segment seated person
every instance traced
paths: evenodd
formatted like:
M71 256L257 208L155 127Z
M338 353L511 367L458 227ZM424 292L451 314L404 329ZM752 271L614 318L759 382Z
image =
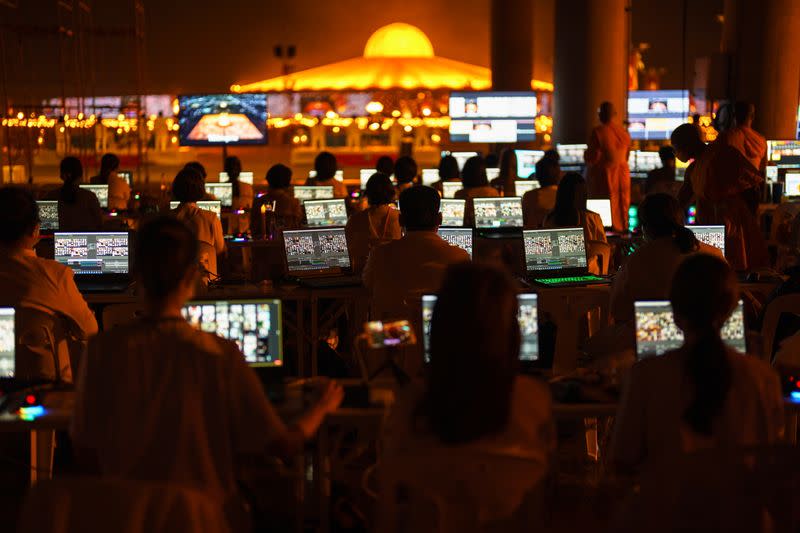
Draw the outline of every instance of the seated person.
M402 156L395 161L394 168L394 174L397 184L397 193L399 194L404 190L414 185L418 172L418 166L414 159L408 156Z
M674 188L676 181L676 161L674 149L670 146L663 146L659 148L659 156L663 167L649 171L645 183L645 194L663 193L674 194L677 192Z
M200 245L200 253L199 258L206 280L216 278L218 274L217 257L225 251L225 242L221 222L217 215L211 211L200 209L195 202L202 200L205 194L205 183L200 174L189 168L184 168L176 175L172 187L173 198L180 203L173 213L177 218L187 224L193 231Z
M525 229L540 229L546 217L555 207L557 190L560 177L560 168L557 160L550 158L542 158L536 164L536 172L535 179L540 183L540 188L531 190L525 193L522 200L524 225Z
M343 396L341 387L329 382L318 401L288 428L268 401L261 383L234 343L193 328L181 317L182 306L192 298L198 272L198 245L191 229L173 217L162 216L144 225L136 238L137 275L146 315L141 319L100 334L91 340L79 378L71 431L77 463L86 473L111 478L179 484L200 490L217 499L226 511L236 509L237 493L236 470L238 460L247 455L274 453L289 456L302 451L304 441L312 437L328 412L336 410Z
M90 178L90 184L104 184L108 185L108 209L113 210L124 210L128 209L131 192L131 188L125 180L119 177L118 172L120 164L119 158L113 152L102 155L99 174Z
M609 457L619 469L643 472L652 466L668 464L678 456L705 449L750 447L777 443L783 435L783 400L779 378L771 368L757 357L745 356L727 347L720 336L720 330L737 305L739 289L734 272L722 258L697 253L684 261L675 273L669 293L676 325L683 331L686 340L680 349L639 361L633 366L624 389L615 424Z
M80 161L77 157L67 156L60 162L60 177L64 184L61 188L46 195L45 200L58 200L59 230L63 232L89 232L102 230L104 215L98 199L93 192L79 188L83 174L83 169Z
M246 210L252 207L254 196L253 185L238 180L242 170L242 165L240 159L235 156L230 156L225 159L224 166L224 171L228 174L229 181L232 185L232 208L235 210Z
M448 154L441 157L438 168L439 181L431 185L442 194L442 182L456 182L461 181L460 171L457 159L453 156Z
M418 293L437 290L445 268L450 264L470 261L470 256L463 249L450 245L436 233L441 222L440 198L434 189L423 185L406 189L400 196L400 224L405 230L405 235L400 239L376 247L371 250L363 273L364 286L371 292L372 304L372 317L378 320L390 318L406 318L411 316L406 300Z
M184 168L189 168L196 171L199 175L200 174L204 182L204 184L207 179L207 173L205 168L200 162L196 161L192 161L188 163L187 162Z
M508 197L512 197L516 196L516 192L515 183L518 178L517 171L517 159L515 150L511 148L504 148L500 156L499 174L497 178L493 179L489 184L497 190L500 195Z
M472 496L469 501L481 507L476 513L485 524L510 518L522 506L526 496L545 479L555 447L555 433L549 389L544 383L519 374L520 331L517 316L517 283L502 271L486 265L462 264L448 267L432 316L430 330L430 367L425 382L412 384L401 390L384 427L383 454L380 461L383 478L383 531L395 531L392 479L410 480L422 487L466 481L465 492ZM478 479L463 479L464 468L488 456L498 457L498 466L503 465L503 458L519 458L517 475L509 477L507 468L489 469ZM426 525L413 522L419 510L412 498L421 496L411 491L409 509L411 521L405 521L409 531L420 530ZM486 305L487 298L491 298L492 305Z
M17 308L17 333L26 331L24 320L25 314L19 311L26 308L53 315L62 321L67 333L76 340L85 340L98 332L98 326L95 317L74 282L72 269L52 260L38 258L33 249L39 239L39 208L29 191L16 187L3 187L0 191L0 306ZM26 379L55 379L57 369L62 381L73 382L69 353L59 354L59 369L52 368L53 360L20 360L24 351L17 351L17 376ZM72 354L76 359L79 354Z
M338 169L338 164L335 156L331 152L323 151L316 156L314 163L314 169L317 175L313 178L309 177L305 184L309 186L333 186L334 194L334 198L347 198L348 194L345 184L335 179L335 176Z
M290 168L282 164L275 164L266 172L266 180L268 184L268 191L263 195L255 199L250 215L251 219L250 227L253 235L264 235L264 219L261 213L262 206L267 205L270 210L274 204L274 216L277 229L295 229L299 227L303 216L301 203L293 195L291 187L292 172Z
M385 155L380 157L376 160L375 171L377 172L385 174L391 177L394 171L394 162L390 156Z
M469 227L474 225L474 218L473 199L477 198L500 197L498 191L489 185L487 175L485 161L479 156L473 156L466 161L462 170L462 180L463 188L455 193L455 199L465 199L465 226Z
M399 212L394 206L395 190L388 175L375 173L368 180L365 193L369 204L367 209L355 213L349 217L345 229L348 247L352 265L354 272L362 272L370 251L374 247L390 241L400 239L402 235L399 220Z

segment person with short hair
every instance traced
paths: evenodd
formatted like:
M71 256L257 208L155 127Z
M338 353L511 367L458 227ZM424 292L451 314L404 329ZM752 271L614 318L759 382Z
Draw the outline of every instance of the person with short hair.
M557 159L546 155L536 163L536 173L534 178L539 182L540 187L526 192L522 198L524 228L529 229L540 229L547 215L555 208L556 198L561 173L559 164Z
M207 172L204 166L198 161L192 161L185 164L184 168L188 168L193 170L197 172L202 178L204 182L207 180Z
M295 229L300 227L303 215L301 205L298 199L294 197L291 186L292 172L290 168L280 163L272 166L266 173L266 180L268 184L267 192L254 200L251 216L250 226L254 235L263 236L264 219L261 212L262 206L267 205L270 210L274 204L273 216L278 229Z
M371 249L375 247L390 241L400 239L402 235L399 219L399 212L394 205L396 194L389 176L381 173L375 173L368 180L365 193L368 201L368 209L352 214L348 219L345 230L352 267L354 272L361 272L365 265Z
M461 173L462 177L463 188L455 193L455 199L465 199L465 226L469 227L474 225L474 216L473 199L478 198L499 197L500 195L497 190L490 186L488 180L485 162L479 155L468 158L464 165Z
M414 159L408 156L401 156L395 161L394 170L394 176L397 183L397 190L398 194L408 188L413 186L417 178L418 170L417 164Z
M676 161L674 149L670 146L661 146L658 151L662 166L661 168L655 169L649 171L644 185L645 194L663 193L674 194L673 187L676 181Z
M178 484L198 489L217 499L232 522L238 500L237 463L248 455L278 454L289 458L302 451L304 442L314 435L327 414L337 409L343 397L342 387L331 381L324 385L318 400L289 427L279 417L264 393L263 386L234 342L194 329L182 316L182 308L193 296L198 273L198 243L192 229L173 217L163 216L143 225L136 238L137 275L144 311L143 317L98 335L90 342L79 377L71 432L77 463L87 473L110 478Z
M407 300L417 292L426 291L435 291L438 287L445 269L448 265L471 260L469 254L463 249L450 245L437 234L441 219L439 195L432 187L418 186L404 190L400 196L400 224L405 230L405 235L401 238L373 248L369 254L363 274L364 285L372 294L372 316L377 319L410 317Z
M80 184L83 177L83 168L79 158L69 156L62 159L59 169L60 173L60 178L63 183L62 187L46 195L45 200L58 200L59 230L65 232L93 232L102 230L104 216L99 201L93 192L80 188Z
M323 151L316 156L314 163L315 177L307 179L306 185L311 186L333 186L334 194L334 198L347 198L348 194L345 184L335 179L335 176L338 170L338 165L335 155L329 152Z
M378 158L375 165L375 170L376 172L385 174L391 177L394 171L394 162L390 156L385 155Z
M254 199L254 192L252 184L241 182L239 178L242 171L242 164L239 158L235 156L228 156L224 162L224 170L228 176L229 181L232 185L232 208L235 210L249 210L252 206Z
M757 172L763 173L767 163L767 143L765 138L752 128L755 115L755 107L751 102L739 101L733 105L735 125L731 128L721 132L715 142L733 147L740 152L743 156Z
M461 181L460 171L457 159L453 155L448 154L441 157L438 166L438 170L439 180L432 185L438 192L443 193L443 188L442 183L447 182L456 182Z
M131 186L117 174L120 166L120 161L119 157L112 153L105 153L101 159L100 170L99 174L90 178L90 184L103 184L108 185L108 210L127 210L129 205L131 192Z

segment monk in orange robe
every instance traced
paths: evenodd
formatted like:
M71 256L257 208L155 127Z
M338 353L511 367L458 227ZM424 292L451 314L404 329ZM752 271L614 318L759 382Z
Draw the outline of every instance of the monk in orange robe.
M611 202L612 220L613 230L624 231L628 229L628 211L630 203L630 176L628 164L628 158L631 142L630 136L623 126L615 122L617 112L611 102L602 102L598 113L601 124L593 129L584 158L587 166L587 177L589 198L609 198Z
M755 109L752 104L745 102L737 102L734 107L736 125L720 134L716 142L728 145L738 150L758 172L763 172L766 166L767 144L765 138L751 128L754 119Z
M769 266L769 259L765 240L761 233L756 214L758 191L763 178L740 151L726 144L717 142L707 145L702 142L697 128L690 124L682 124L672 133L671 140L678 159L684 162L693 161L686 170L684 184L679 194L679 199L684 207L688 207L694 197L697 204L697 224L724 225L726 230L725 247L725 256L731 267L738 271L752 270Z

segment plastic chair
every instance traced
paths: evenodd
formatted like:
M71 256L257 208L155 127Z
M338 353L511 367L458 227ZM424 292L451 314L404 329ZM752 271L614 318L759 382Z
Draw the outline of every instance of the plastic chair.
M789 313L800 314L800 294L791 294L778 297L769 303L765 311L761 333L762 338L763 350L762 356L765 361L770 362L773 356L774 348L775 335L781 315L785 313Z
M119 326L129 324L136 320L140 317L143 310L141 304L135 303L129 304L118 304L106 306L103 310L102 318L103 330L107 331Z

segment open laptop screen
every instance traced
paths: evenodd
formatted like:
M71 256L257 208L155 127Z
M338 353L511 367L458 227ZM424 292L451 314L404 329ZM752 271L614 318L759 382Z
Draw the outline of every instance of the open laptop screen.
M106 184L81 184L80 188L90 191L94 193L98 199L101 208L108 209L108 194L109 186Z
M304 207L308 226L344 226L347 222L347 213L344 199L331 199L329 200L308 200L304 202Z
M205 187L206 193L212 196L217 200L219 200L223 207L232 207L233 191L231 183L206 183Z
M96 233L54 233L54 257L56 261L70 267L76 275L129 275L129 235L125 232L98 232Z
M471 228L442 228L437 231L440 237L451 245L464 249L470 256L472 259L473 236Z
M519 228L523 227L523 219L521 198L515 197L508 197L504 198L476 198L473 200L475 228Z
M59 229L59 222L58 201L36 201L39 209L40 229L43 231L55 231Z
M600 215L601 220L604 227L608 228L613 226L612 220L610 199L589 199L587 202L587 210L592 211Z
M538 150L515 150L517 162L517 176L522 179L527 179L535 175L536 168L536 164L544 155L544 151Z
M350 262L344 228L285 231L283 232L288 272L296 272L350 268Z
M465 200L457 199L442 199L440 205L440 211L442 215L442 226L464 226L465 204Z
M788 198L800 198L800 172L786 172L785 177L785 189L784 196Z
M515 186L515 196L522 197L526 193L532 190L540 188L540 184L538 180L532 179L530 180L516 180L514 184Z
M456 193L463 188L462 182L458 181L454 181L452 182L442 182L443 198L448 199L453 199Z
M439 181L439 173L438 169L434 168L427 168L422 170L422 175L421 177L423 185L430 186Z
M526 265L526 269L529 274L539 274L569 270L587 269L587 262L583 228L565 228L561 229L527 230L523 232L524 245Z
M333 186L294 186L293 191L294 197L302 202L306 200L325 199L334 199L334 193Z
M211 201L200 201L196 202L197 207L203 210L210 211L216 214L218 218L221 218L221 202L218 200L213 200ZM170 209L174 210L178 208L181 202L175 201L170 201Z
M334 176L334 180L341 182L343 182L344 181L343 170L337 170ZM316 170L310 170L309 173L308 177L312 179L317 177L316 176L317 174Z
M719 249L724 257L725 251L725 226L720 225L702 226L689 226L699 241L707 245Z
M195 328L235 342L245 358L246 362L252 366L279 367L283 365L281 301L273 299L263 300L238 300L196 301L187 303L182 310L183 317Z
M15 309L12 307L0 307L0 378L13 378L15 375L15 349L16 345L15 328Z

